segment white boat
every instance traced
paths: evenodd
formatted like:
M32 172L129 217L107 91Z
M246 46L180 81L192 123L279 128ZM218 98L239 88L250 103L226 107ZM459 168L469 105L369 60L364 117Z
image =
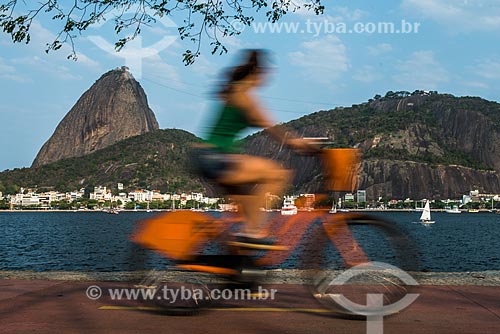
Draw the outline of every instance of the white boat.
M340 198L339 197L338 208L337 210L336 208L336 212L349 212L349 210L344 208L342 208L342 202Z
M449 207L445 209L446 214L447 213L454 214L461 214L461 211L457 208L459 207L455 205L455 206L452 207L454 208L449 208Z
M294 203L294 201L292 197L287 197L285 196L283 205L281 209L281 214L284 215L294 215L298 213L298 210Z
M431 224L436 222L434 221L432 221L431 218L430 204L429 201L427 201L424 208L420 218L420 222L423 224Z

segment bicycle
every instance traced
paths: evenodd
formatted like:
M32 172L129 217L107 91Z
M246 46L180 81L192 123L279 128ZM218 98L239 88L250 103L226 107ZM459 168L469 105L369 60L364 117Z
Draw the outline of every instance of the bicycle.
M418 266L418 253L412 241L393 223L366 214L345 212L330 215L329 208L316 208L312 211L301 212L292 216L281 216L269 222L270 228L279 246L274 250L258 250L242 247L234 240L234 228L243 219L236 213L229 213L224 217L217 217L212 214L188 211L177 211L164 213L144 221L133 235L133 241L142 247L158 253L172 262L174 269L182 273L174 279L162 277L157 271L146 271L136 286L159 290L160 283L167 281L170 287L200 289L208 293L216 285L211 276L216 277L218 282L223 279L223 287L240 287L250 290L265 273L265 270L281 264L294 255L300 254L297 263L302 282L308 286L314 298L332 311L348 316L357 316L356 312L329 296L341 294L347 295L356 300L366 296L365 291L382 290L387 304L396 301L409 292L410 287L400 280L393 278L390 270L380 273L364 272L356 279L351 279L350 284L336 285L330 284L341 271L380 259L404 270L416 270ZM359 152L355 149L323 149L321 155L324 168L325 184L330 191L346 191L354 188L359 165ZM161 312L178 315L193 314L214 304L211 298L199 298L179 303L151 301Z

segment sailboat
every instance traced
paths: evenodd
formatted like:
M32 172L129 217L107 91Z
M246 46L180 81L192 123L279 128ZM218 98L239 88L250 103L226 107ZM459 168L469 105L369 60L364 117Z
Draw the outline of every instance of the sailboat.
M336 214L337 212L337 208L335 204L335 202L333 202L332 205L332 207L329 211L330 214Z
M420 222L423 224L431 224L436 222L434 221L432 221L431 218L430 204L429 201L426 201L426 203L420 218Z

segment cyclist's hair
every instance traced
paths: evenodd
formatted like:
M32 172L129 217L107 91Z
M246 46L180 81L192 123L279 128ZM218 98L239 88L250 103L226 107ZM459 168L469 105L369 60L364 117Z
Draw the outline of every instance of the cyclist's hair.
M242 64L231 69L226 73L226 79L223 84L219 92L220 95L223 96L231 92L232 84L242 80L253 74L265 72L266 68L264 65L267 54L265 50L257 49L245 50L244 59L247 59Z

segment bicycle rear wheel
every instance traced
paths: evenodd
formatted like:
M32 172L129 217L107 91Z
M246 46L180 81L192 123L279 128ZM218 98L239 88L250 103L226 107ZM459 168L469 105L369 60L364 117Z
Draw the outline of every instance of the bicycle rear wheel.
M363 318L367 316L386 315L398 312L397 308L416 296L417 282L411 277L410 272L418 270L420 266L419 255L415 244L404 231L394 223L379 218L361 214L343 214L334 218L326 217L323 223L323 241L313 257L315 260L311 262L313 268L306 271L307 279L312 295L324 306L339 314L352 318Z
M131 243L129 260L131 276L129 282L129 288L135 296L133 302L140 310L168 315L181 316L195 315L214 306L216 302L211 298L213 289L219 289L225 285L224 280L217 275L177 267L174 263L167 263L155 251L144 249L137 245Z
M174 262L168 264L154 251L144 249L137 245L131 243L129 264L132 275L129 284L130 289L136 291L134 302L141 310L158 313L166 315L183 316L195 315L227 301L232 302L233 298L248 298L252 293L255 282L264 274L253 266L251 259L245 256L231 255L224 251L217 255L199 255L191 260Z

